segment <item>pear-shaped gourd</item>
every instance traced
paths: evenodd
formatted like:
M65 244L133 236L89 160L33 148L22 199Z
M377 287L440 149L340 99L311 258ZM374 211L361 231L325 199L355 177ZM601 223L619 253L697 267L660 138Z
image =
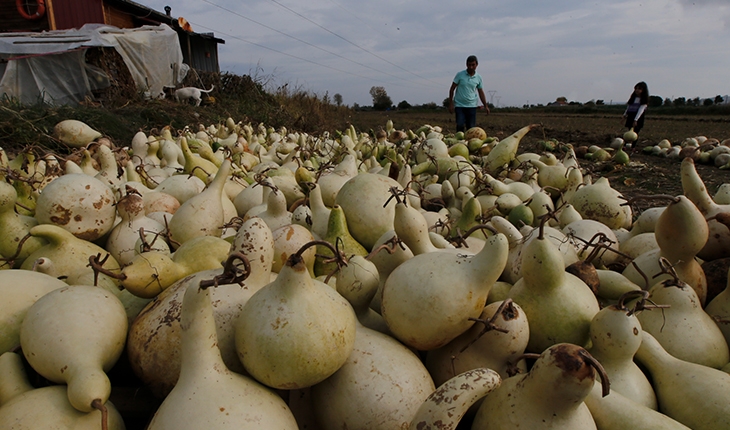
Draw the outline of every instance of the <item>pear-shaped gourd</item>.
M247 372L259 381L271 387L282 389L304 388L322 381L338 370L345 362L352 351L355 339L356 317L351 305L331 287L311 277L299 252L291 256L274 281L257 291L244 306L235 325L235 343L238 354Z
M174 175L167 178L158 185L154 190L155 191L171 195L181 204L203 191L206 187L206 183L196 176L184 175Z
M504 380L509 376L508 370L512 368L517 360L524 352L529 339L529 326L526 315L517 304L509 300L490 303L485 307L477 323L464 333L444 346L427 352L425 363L437 385L443 384L449 379L464 371L480 368L488 368L497 371ZM521 361L517 366L523 370L527 369Z
M395 208L395 204L386 204L391 196L391 188L400 186L397 181L384 175L368 173L360 173L346 182L339 191L335 200L335 204L339 205L344 211L350 233L365 249L371 250L375 242L386 232L393 229L393 223Z
M124 306L115 296L102 288L82 285L75 285L57 289L43 296L31 306L21 325L20 340L23 353L29 363L40 375L53 382L68 384L68 398L72 406L82 412L89 412L94 409L93 402L97 400L105 404L111 392L111 384L105 372L109 371L122 353L126 338L128 322Z
M728 344L719 328L711 316L703 310L696 292L690 286L683 282L675 279L662 281L654 285L649 291L652 302L661 305L668 305L668 309L654 310L641 312L638 316L644 331L651 333L667 352L680 359L718 369L730 362L730 352Z
M338 248L348 257L352 255L367 255L368 252L350 233L344 211L339 205L335 205L331 209L327 233L323 239ZM337 268L336 263L324 261L331 258L335 255L330 248L321 244L317 248L317 255L314 266L314 272L315 276L328 275L334 273Z
M584 400L593 389L595 378L595 369L601 366L582 348L573 344L561 343L546 349L540 356L527 374L518 375L504 380L499 387L485 396L472 424L472 430L528 428L578 430L597 429Z
M54 127L54 137L63 143L73 148L80 148L85 146L103 135L85 123L78 120L68 119L59 122Z
M200 271L220 268L227 257L230 249L230 243L224 239L211 236L199 236L190 239L182 244L171 256L164 252L156 251L148 251L135 255L129 263L121 269L122 286L135 296L147 299L155 297L175 282L184 277Z
M360 323L366 327L383 333L390 334L387 325L381 315L372 309L370 305L379 288L380 282L380 275L374 263L363 256L355 255L347 260L347 265L340 268L336 275L336 289L352 306Z
M421 211L409 206L404 202L398 202L395 207L394 222L394 230L397 236L411 251L414 255L421 254L438 250L438 249L432 242L429 236L429 226L427 221Z
M2 297L3 305L0 311L0 353L7 352L20 345L19 333L22 322L29 308L40 298L53 290L67 286L66 283L52 276L39 272L29 270L12 269L0 271L0 297Z
M479 253L470 255L461 254L446 250L419 254L401 264L391 272L383 286L381 312L393 334L404 343L419 350L430 350L443 346L461 334L474 324L473 319L481 314L490 290L503 271L507 259L508 243L505 235L497 234L488 239Z
M539 124L531 124L520 129L511 135L499 141L486 157L486 165L488 172L493 174L498 172L515 159L521 139L531 130L537 127Z
M0 181L0 230L3 234L0 238L0 258L4 259L8 259L9 267L20 267L26 257L44 244L43 239L36 237L31 237L21 242L32 227L38 224L38 221L33 217L16 213L15 208L17 193L14 187L5 181ZM0 262L1 268L4 262Z
M597 428L604 430L622 430L626 429L645 430L661 429L666 430L689 430L689 428L679 422L624 395L612 388L610 393L606 396L602 396L602 387L600 382L596 381L593 389L584 401L588 407L596 424Z
M282 192L275 188L273 188L266 194L265 203L260 207L261 211L253 208L244 215L244 221L254 216L258 217L265 221L271 230L274 231L281 227L292 223L292 213L288 210L286 198Z
M173 240L181 244L190 239L202 236L221 236L224 219L224 213L222 201L223 189L231 167L230 161L226 159L217 172L214 178L203 192L189 199L178 208L169 223L169 231Z
M695 257L703 247L707 240L709 232L708 225L698 208L686 196L678 196L661 212L655 224L654 233L658 248L636 257L631 265L627 266L622 273L635 283L643 286L645 281L636 266L654 283L672 278L664 269L660 261L663 258L667 260L681 280L692 286L704 307L707 294L707 283L704 271Z
M312 221L311 230L317 239L321 239L326 235L330 212L330 208L325 205L322 197L321 186L317 184L312 184L309 193L309 204L312 214Z
M702 179L697 172L694 161L689 156L682 161L680 170L683 193L686 197L696 205L698 209L707 221L709 232L707 242L697 254L699 258L708 261L730 256L730 229L717 219L717 215L730 213L730 205L726 204L719 204L714 201L710 195Z
M581 215L585 219L592 219L600 222L612 229L617 229L623 227L630 227L632 220L632 212L630 206L624 205L625 201L619 192L610 186L608 179L601 177L592 184L580 188L574 193L569 201Z
M432 429L455 430L466 413L476 402L500 386L501 380L498 373L491 369L485 368L477 368L462 373L453 377L441 385L434 391L429 396L421 405L410 423L409 430Z
M145 215L144 199L141 195L135 194L127 194L125 197L121 198L117 204L117 210L121 220L110 232L107 238L105 249L122 265L130 263L136 254L135 245L141 234L150 233L161 233L165 231L165 226Z
M551 240L544 236L541 228L540 234L525 244L522 253L521 279L516 282L510 290L509 295L523 310L527 316L530 329L530 338L526 351L538 353L557 343L571 343L584 346L588 345L590 322L599 310L599 306L596 297L587 285L577 277L565 271L563 256Z
M52 268L48 269L43 273L62 279L69 284L82 284L93 285L94 279L94 271L89 265L89 258L98 255L103 263L102 267L111 272L117 272L120 268L118 263L107 251L91 242L79 238L61 227L50 224L39 224L28 231L32 236L44 239L48 242L27 257L20 269L32 270L37 259L45 258L52 262ZM100 272L97 278L97 285L101 286L117 295L119 294L119 281Z
M66 174L54 180L46 186L38 197L35 216L40 224L51 224L59 226L70 232L80 239L91 241L98 239L110 231L116 218L115 199L112 190L100 180L84 174Z
M627 294L618 303L601 309L595 316L590 324L590 334L592 345L589 351L603 366L611 383L612 392L617 392L634 402L653 410L657 409L656 395L649 381L633 360L636 352L641 344L642 327L634 312L626 308L623 301L633 296L641 295L641 292Z
M366 430L403 428L408 425L422 403L435 389L434 382L418 356L398 341L391 337L358 324L353 351L340 369L331 376L310 388L316 417L321 429L359 429Z
M212 162L198 155L193 153L189 145L186 137L182 136L180 139L180 145L184 158L184 173L193 175L204 181L207 185L217 173L218 167Z
M121 415L111 402L96 404L100 409L89 412L82 412L74 408L68 401L66 385L53 385L35 389L28 381L21 358L17 353L7 352L0 356L0 373L2 380L0 387L0 428L9 430L14 429L75 430L96 430L101 428L109 430L124 430L125 426Z
M212 278L223 273L223 268L200 271L180 279L162 292L143 310L130 326L127 344L127 350L130 363L134 372L157 397L164 398L174 386L180 371L180 312L184 294L188 285ZM231 252L241 253L250 263L250 272L246 279L238 283L222 283L210 290L218 340L222 358L227 367L236 373L246 373L235 349L234 324L241 310L250 297L261 288L270 283L271 270L274 251L272 232L260 218L253 218L243 223L237 234L231 247Z
M148 426L148 430L174 429L187 430L207 428L223 429L297 429L297 423L288 407L277 394L248 377L230 371L223 362L218 346L214 316L209 291L192 282L186 287L181 312L181 359L180 376L175 386L159 407Z
M369 258L377 268L379 276L379 284L377 292L370 303L370 307L377 312L380 313L382 299L382 289L387 278L394 269L402 263L413 257L413 253L407 246L395 245L392 242L398 239L394 230L389 230L382 235L375 243L373 249L374 251L383 247L388 247L389 251L382 250L374 252Z
M642 336L642 343L636 355L636 359L649 373L657 396L659 411L695 430L709 430L730 428L730 411L728 407L728 394L730 390L730 374L710 367L681 360L669 354L651 334L644 332Z
M306 244L315 240L311 231L302 225L290 223L282 226L272 231L274 242L274 260L271 271L278 273L285 264L289 256L297 252ZM306 250L302 255L310 274L314 275L314 270L316 255L316 248L313 247Z
M336 198L343 185L352 178L358 175L357 163L357 159L355 155L351 153L347 153L332 171L319 177L317 182L321 189L321 193L323 202L326 206L331 207L335 204Z

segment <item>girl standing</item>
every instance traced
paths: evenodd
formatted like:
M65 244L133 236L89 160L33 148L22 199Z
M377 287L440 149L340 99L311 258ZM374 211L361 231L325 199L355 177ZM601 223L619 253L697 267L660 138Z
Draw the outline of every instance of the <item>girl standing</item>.
M627 108L623 114L623 118L625 122L625 127L631 129L637 133L643 128L646 110L648 105L649 97L649 91L646 83L642 81L636 84L632 93L627 103Z

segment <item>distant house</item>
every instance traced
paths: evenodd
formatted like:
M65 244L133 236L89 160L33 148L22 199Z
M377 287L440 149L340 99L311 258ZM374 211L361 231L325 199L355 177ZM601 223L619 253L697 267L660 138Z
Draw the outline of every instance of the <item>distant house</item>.
M166 7L166 13L162 13L135 2L126 0L0 0L0 33L15 32L39 32L53 30L79 29L86 24L105 24L124 29L136 28L149 25L167 24L177 32L183 57L183 62L195 70L209 72L219 72L218 44L225 44L224 40L217 38L211 33L198 33L191 31L184 18L173 18L170 7Z

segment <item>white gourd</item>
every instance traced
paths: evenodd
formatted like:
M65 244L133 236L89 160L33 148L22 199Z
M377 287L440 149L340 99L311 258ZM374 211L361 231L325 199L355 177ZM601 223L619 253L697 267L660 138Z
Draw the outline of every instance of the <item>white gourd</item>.
M125 430L125 425L123 419L119 412L109 400L103 406L106 411L106 421L101 410L94 410L90 412L80 412L70 404L64 385L54 385L38 388L34 388L29 382L20 356L16 353L6 352L0 356L0 375L2 375L2 384L0 384L0 428L7 429L81 430L96 430L102 428L109 430Z
M297 423L289 408L277 394L248 377L230 371L223 362L217 341L216 328L209 290L200 287L198 283L189 283L185 290L181 314L181 359L180 376L175 386L159 407L148 426L147 430L198 430L203 428L228 429L298 429Z
M126 338L128 323L124 306L115 296L101 288L81 285L73 285L54 290L43 296L30 307L21 325L20 341L24 356L35 371L50 381L67 384L68 399L73 407L82 412L90 412L95 408L91 404L96 400L105 404L111 393L111 384L105 372L111 369L123 351Z
M504 269L508 252L508 241L504 235L498 234L490 237L480 252L472 255L461 254L448 250L435 251L417 255L401 264L391 272L383 286L381 312L393 334L404 343L419 350L430 350L444 345L465 331L475 323L468 318L477 318L481 313L490 290Z

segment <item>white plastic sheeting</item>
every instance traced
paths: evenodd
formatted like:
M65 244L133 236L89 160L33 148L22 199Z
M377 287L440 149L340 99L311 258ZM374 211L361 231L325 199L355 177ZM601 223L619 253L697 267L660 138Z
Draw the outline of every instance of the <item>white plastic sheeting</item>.
M154 96L161 94L164 86L174 87L182 81L190 67L184 64L177 33L170 27L164 24L130 29L121 29L111 26L95 24L88 24L79 29L33 33L5 33L0 35L0 96L16 99L25 104L41 102L58 105L79 103L94 90L109 86L108 76L101 70L84 62L85 49L91 47L113 47L123 59L139 90Z

